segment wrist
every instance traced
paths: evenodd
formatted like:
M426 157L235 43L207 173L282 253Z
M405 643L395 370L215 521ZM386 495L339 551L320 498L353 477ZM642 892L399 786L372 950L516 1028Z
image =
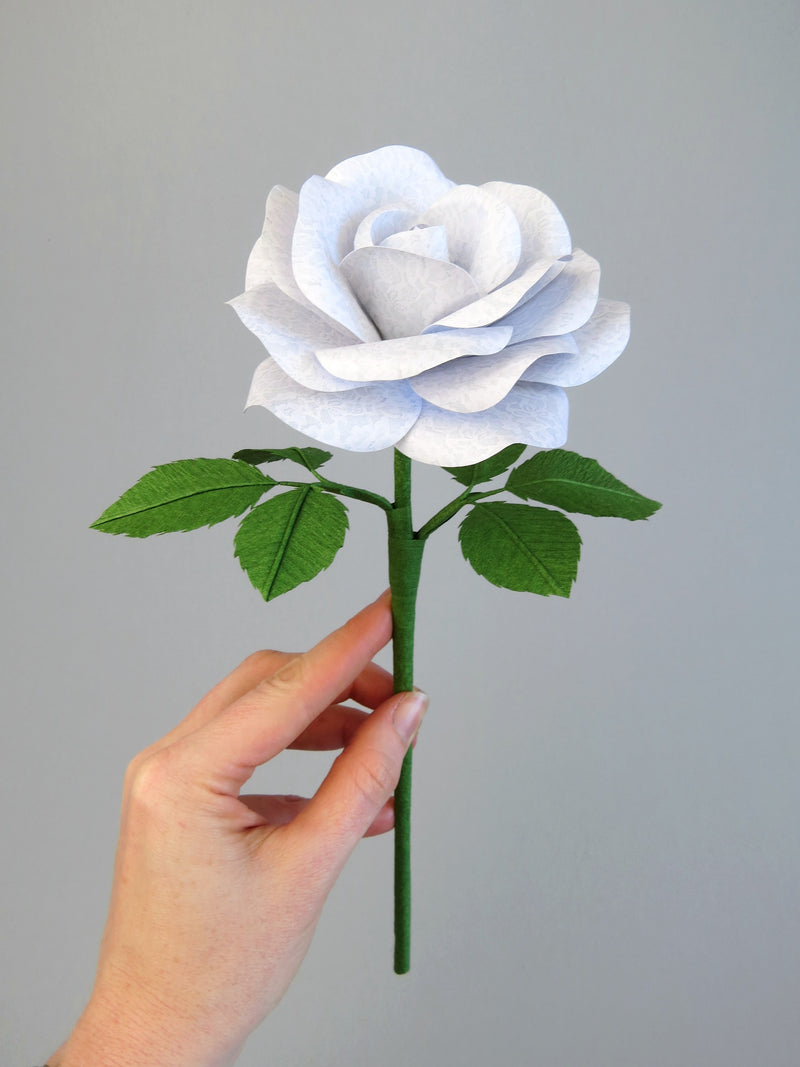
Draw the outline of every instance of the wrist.
M169 1013L162 1014L127 1003L120 1008L107 999L94 994L67 1041L47 1060L46 1067L232 1067L241 1051L242 1042L235 1047L220 1048L220 1037L204 1027L190 1024Z

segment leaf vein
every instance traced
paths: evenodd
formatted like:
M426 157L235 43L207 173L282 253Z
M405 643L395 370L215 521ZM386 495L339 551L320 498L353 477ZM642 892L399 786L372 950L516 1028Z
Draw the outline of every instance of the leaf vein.
M632 499L640 498L642 495L633 490L623 491L620 488L604 486L594 483L583 481L578 481L573 479L548 477L536 479L528 483L526 487L531 486L553 484L553 483L576 486L583 489L588 488L631 498Z
M310 485L306 490L298 490L299 498L285 526L281 541L273 561L273 565L265 583L266 592L265 599L269 600L275 583L288 550L289 544L300 518L301 513L311 491Z
M228 491L232 489L248 488L250 489L261 488L260 484L250 481L230 485L213 487L185 494L131 510L117 513L105 519L99 519L91 526L96 527L109 524L125 518L144 513L210 493ZM265 482L262 492L267 490L273 483Z
M521 548L524 555L534 564L550 583L553 590L558 594L561 586L550 571L532 551L506 520L487 509L491 519L504 528L514 542Z

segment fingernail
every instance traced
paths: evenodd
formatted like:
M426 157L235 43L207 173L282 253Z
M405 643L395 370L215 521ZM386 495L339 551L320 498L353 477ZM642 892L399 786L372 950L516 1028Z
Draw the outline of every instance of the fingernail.
M428 706L429 698L422 690L415 688L411 693L406 693L396 705L392 716L394 725L397 732L406 742L410 743L417 732Z

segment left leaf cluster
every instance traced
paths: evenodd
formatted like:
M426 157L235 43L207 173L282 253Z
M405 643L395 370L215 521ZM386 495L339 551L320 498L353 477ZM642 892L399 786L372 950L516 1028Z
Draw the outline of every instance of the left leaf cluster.
M155 467L131 487L91 525L102 532L138 537L209 527L251 509L241 522L235 537L235 554L254 586L268 601L310 579L329 566L344 541L348 525L347 510L342 502L324 491L325 481L310 483L281 483L261 471L256 464L290 460L316 474L317 468L331 458L331 454L315 448L294 448L279 450L244 450L231 459L185 459ZM264 503L257 504L264 495L279 486L287 488Z

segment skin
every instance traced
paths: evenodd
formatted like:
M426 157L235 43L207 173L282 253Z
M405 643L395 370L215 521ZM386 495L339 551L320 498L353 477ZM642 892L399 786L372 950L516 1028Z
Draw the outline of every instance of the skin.
M388 592L302 656L266 650L251 656L221 682L169 734L136 756L127 770L111 901L92 996L72 1035L47 1062L52 1067L225 1067L234 1063L248 1035L278 1003L306 954L325 899L350 854L362 836L385 832L394 825L391 800L405 752L414 739L428 701L420 692L392 695L392 677L370 660L392 635ZM239 795L254 770L285 749L343 749L313 799L302 798ZM341 704L348 698L374 711L370 714Z

